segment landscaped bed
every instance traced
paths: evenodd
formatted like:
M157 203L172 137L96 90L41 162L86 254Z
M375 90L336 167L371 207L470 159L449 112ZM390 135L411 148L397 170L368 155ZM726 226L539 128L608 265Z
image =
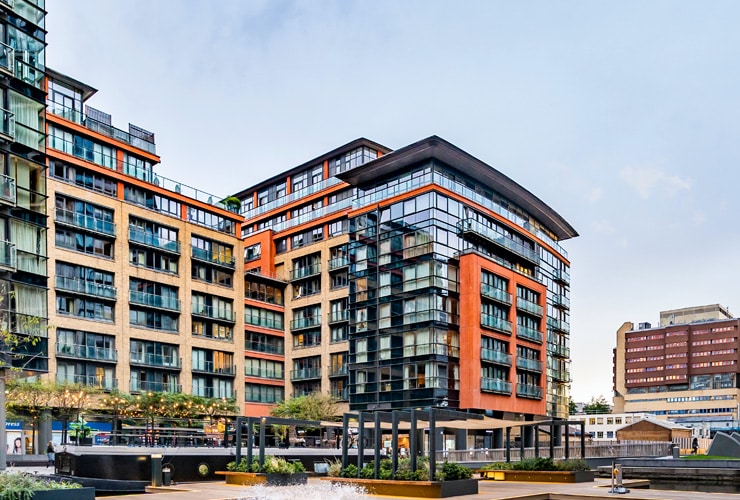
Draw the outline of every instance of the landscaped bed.
M549 458L538 457L533 459L526 459L519 462L509 463L498 462L486 465L480 469L481 478L504 481L520 481L565 483L594 482L594 474L583 459L555 461Z
M0 500L95 500L95 488L83 488L78 484L65 481L56 481L38 478L26 473L7 473L0 474Z
M227 463L227 471L218 471L214 474L225 476L226 484L245 485L263 484L269 486L283 486L301 484L307 484L307 475L301 462L288 462L283 457L266 456L262 467L256 458L250 464L244 456L238 464L234 462Z

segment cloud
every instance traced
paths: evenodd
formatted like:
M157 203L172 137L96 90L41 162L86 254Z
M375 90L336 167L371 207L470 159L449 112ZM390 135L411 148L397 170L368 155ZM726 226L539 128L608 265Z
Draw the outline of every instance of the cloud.
M626 166L620 172L620 178L637 191L641 198L648 199L653 192L657 191L662 193L667 196L672 196L683 190L689 190L692 185L692 180L688 178L684 178L674 175L670 175L658 168L650 166L648 167L638 167Z

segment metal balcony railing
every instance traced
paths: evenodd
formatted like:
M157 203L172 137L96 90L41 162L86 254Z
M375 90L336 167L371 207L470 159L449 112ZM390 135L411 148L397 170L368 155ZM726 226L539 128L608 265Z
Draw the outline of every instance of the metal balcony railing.
M179 383L170 382L142 381L132 378L130 382L130 392L154 392L177 393L182 393L182 387Z
M177 241L164 238L154 233L145 231L137 227L131 226L129 228L129 241L176 254L180 254L180 243Z
M329 324L332 324L340 322L344 322L349 320L349 310L344 310L340 311L333 311L328 313L328 320Z
M283 331L284 329L284 323L283 319L267 318L262 317L258 315L248 314L246 311L244 318L246 324L265 328L278 330Z
M195 247L191 247L191 257L198 260L230 268L235 268L235 260L233 256L219 253L214 254L207 250Z
M57 375L56 380L58 384L76 384L93 387L106 391L110 391L116 389L118 386L117 379L111 377L91 375L73 375L71 376Z
M557 294L552 296L552 301L554 306L563 309L570 309L570 299L563 295Z
M331 377L344 376L348 375L348 369L347 365L331 365L328 369L328 376Z
M15 128L16 123L15 120L14 113L10 111L0 107L0 134L11 140L15 139Z
M0 241L0 268L15 271L17 268L17 249L15 243L8 241Z
M550 374L553 379L562 382L570 382L570 376L567 370L561 369L551 369Z
M236 319L235 313L232 309L198 304L192 304L192 313L193 315L206 317L212 319L235 323Z
M291 371L291 380L301 380L321 378L321 367L313 367L311 368L305 368Z
M321 326L321 317L318 315L310 317L298 318L291 321L290 327L291 331Z
M104 348L93 346L75 344L61 343L57 342L56 345L56 350L57 356L63 356L79 358L93 360L108 361L117 362L117 350L109 348Z
M542 399L542 388L538 386L526 384L517 384L516 393L518 397L522 397L536 399Z
M138 305L163 309L180 312L180 301L176 298L130 290L129 302Z
M505 352L497 350L485 348L481 348L481 360L503 365L511 366L512 362L512 356Z
M520 325L517 325L516 337L528 340L539 343L542 343L543 339L543 333L533 328L528 327Z
M512 301L512 295L504 290L497 288L485 283L481 283L481 294L485 297L492 299L507 305L511 305Z
M294 268L291 272L291 280L293 281L301 279L320 274L321 272L321 267L320 263L316 263L310 266Z
M482 377L481 380L481 390L483 391L509 395L512 390L512 384L506 380L494 378Z
M464 219L457 223L458 232L461 234L473 234L485 240L511 252L533 263L537 264L539 260L537 252L530 247L516 241L510 237L499 233L487 226L473 219Z
M219 364L218 366L211 361L205 361L203 362L194 362L192 366L193 371L205 372L210 374L234 376L236 373L236 369L235 365L231 365L225 366Z
M520 368L525 370L537 372L541 373L542 371L543 365L541 361L535 359L531 359L527 358L517 357L516 364L517 368Z
M539 317L543 316L543 307L536 303L519 297L517 297L517 301L516 305L517 309L524 311Z
M16 181L13 177L5 175L0 175L0 202L4 202L10 205L15 206L17 197Z
M485 327L489 328L508 334L512 333L512 324L511 322L485 313L481 313L481 325Z
M263 369L245 368L245 376L263 378L282 380L284 378L284 374L283 370L267 369Z
M555 269L553 273L553 279L556 281L567 285L570 284L570 276L568 272L564 270Z
M130 352L130 362L136 364L140 364L149 366L176 369L181 369L182 365L182 359L174 356L136 352Z
M4 43L0 43L0 70L11 75L15 75L15 66L14 62L15 58L15 50L10 46ZM8 1L2 0L6 3Z
M116 226L113 222L87 215L67 210L58 207L55 212L55 220L58 222L108 235L115 236L116 232Z
M565 333L570 333L570 326L568 322L548 317L547 320L547 326L552 329L558 331Z
M223 387L215 386L206 386L202 387L193 388L193 395L201 397L223 399L221 398L232 399L236 399L236 391L232 390L224 389Z
M57 275L55 278L55 285L57 289L88 295L116 300L117 295L117 288L112 286L101 284L91 281L75 278L71 278Z
M341 257L337 257L329 260L328 265L329 271L349 266L350 262L348 255Z
M551 353L555 356L563 358L570 358L570 350L568 346L557 344L548 344L548 348Z

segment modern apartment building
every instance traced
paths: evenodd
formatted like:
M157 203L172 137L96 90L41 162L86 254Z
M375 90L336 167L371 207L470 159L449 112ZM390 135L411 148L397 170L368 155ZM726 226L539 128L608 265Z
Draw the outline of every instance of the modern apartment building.
M317 392L334 394L353 410L376 410L438 406L485 413L498 417L529 419L543 415L567 417L569 380L569 259L559 242L578 235L562 217L527 190L488 165L435 135L395 151L363 138L354 141L237 193L245 220L242 228L245 256L245 410L248 415L265 415L271 404L291 396Z
M239 373L244 369L241 348L243 341L243 265L239 233L242 217L224 206L217 198L162 176L155 171L160 159L156 152L154 134L132 124L125 130L114 127L110 116L85 104L97 90L66 75L48 69L48 199L39 208L50 213L48 240L40 243L50 249L48 268L53 278L50 285L48 306L53 329L50 333L50 349L53 353L49 369L59 383L78 383L109 390L116 388L134 394L149 391L178 392L217 398L241 397Z
M691 427L707 427L714 431L738 427L738 398L740 391L738 384L738 330L740 320L733 318L726 309L718 305L712 305L661 312L661 326L653 327L648 323L641 323L636 330L633 323L624 323L617 332L617 344L614 350L614 412L644 412L665 416L670 420Z
M47 206L45 123L45 21L44 0L0 1L0 86L3 98L0 113L0 215L0 318L4 330L22 337L39 339L36 343L22 343L17 347L2 346L1 351L12 351L17 355L7 361L30 372L44 372L48 370L47 309Z

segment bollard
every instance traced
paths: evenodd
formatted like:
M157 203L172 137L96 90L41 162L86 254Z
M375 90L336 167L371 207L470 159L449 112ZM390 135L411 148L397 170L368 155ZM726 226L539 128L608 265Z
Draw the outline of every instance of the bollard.
M162 480L163 486L171 486L171 469L169 465L169 464L163 466L162 471Z
M162 454L151 454L151 486L156 487L162 486Z
M675 459L679 459L680 457L680 450L679 446L675 445L673 445L672 448L672 458Z

